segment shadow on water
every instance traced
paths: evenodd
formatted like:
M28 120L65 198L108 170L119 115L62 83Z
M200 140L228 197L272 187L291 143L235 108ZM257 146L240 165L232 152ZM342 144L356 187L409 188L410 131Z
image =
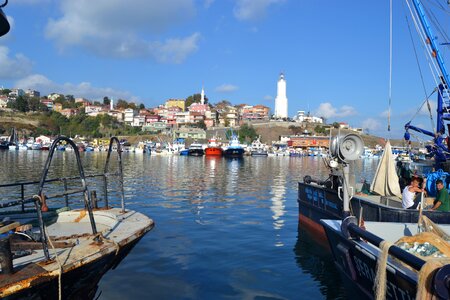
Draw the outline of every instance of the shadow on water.
M348 298L338 271L335 267L331 251L315 241L308 231L298 226L298 230L297 241L294 248L295 258L298 267L305 273L310 274L315 281L319 283L320 290L326 299L346 299Z

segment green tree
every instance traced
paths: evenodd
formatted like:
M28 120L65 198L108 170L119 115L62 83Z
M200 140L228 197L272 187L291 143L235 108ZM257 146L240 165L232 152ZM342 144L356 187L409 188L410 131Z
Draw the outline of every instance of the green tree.
M21 112L25 112L29 111L28 99L26 97L20 96L15 100L15 109L16 109Z
M7 95L12 91L9 89L2 89L1 91L0 89L0 94L3 95Z
M316 125L314 129L315 133L322 134L326 133L326 131L325 127L324 127L320 125Z
M229 106L233 106L232 105L228 100L223 100L215 104L215 107L218 109L225 109Z
M130 108L134 110L138 109L137 108L136 104L132 102L133 103L130 103L128 104L128 108Z
M256 139L258 136L254 127L250 125L245 124L241 126L239 131L238 131L241 142L247 141L250 142Z
M106 105L110 105L111 101L106 95L103 99L103 104Z
M142 102L139 106L140 111L141 110L145 109L145 106Z
M119 109L124 109L128 108L128 102L126 100L120 99L119 99L116 104L116 108Z
M73 95L66 95L65 98L66 100L72 103L75 103L75 99Z
M334 122L332 125L333 127L337 129L338 127L339 129L340 125L338 122Z
M186 98L186 102L185 103L186 107L189 107L191 104L196 103L200 103L201 101L201 94L197 93ZM208 104L208 99L205 95L204 104Z
M205 130L207 129L207 127L204 121L205 120L201 120L197 123L197 127Z

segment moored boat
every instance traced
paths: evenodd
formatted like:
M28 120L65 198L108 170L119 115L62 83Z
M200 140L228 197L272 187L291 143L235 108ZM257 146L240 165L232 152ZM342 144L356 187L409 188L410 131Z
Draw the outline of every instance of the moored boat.
M240 143L238 137L238 136L233 133L228 145L224 150L224 156L227 157L231 157L238 158L243 157L245 151L243 147Z
M0 280L0 297L10 299L22 299L26 298L39 299L64 298L62 299L86 298L85 287L95 286L102 276L111 268L117 266L133 247L154 225L153 221L144 215L125 208L122 168L121 151L117 151L118 170L110 170L112 144L116 143L120 147L117 139L112 137L103 174L85 175L77 147L71 140L65 137L58 137L52 145L40 181L36 182L0 185L0 188L38 184L38 193L30 198L22 196L21 200L12 200L0 203L0 214L3 220L0 226L0 237L2 274ZM62 140L74 149L79 175L53 179L47 178L56 147ZM99 178L98 191L104 191L103 207L98 207L103 203L97 199L94 189L88 188L86 178ZM108 178L119 177L119 193L108 193ZM66 208L57 210L54 218L44 219L49 207L63 204ZM71 188L58 193L51 182L67 182ZM110 207L109 195L120 195L120 205L116 208ZM81 208L70 210L68 206L75 206L79 203L83 203Z
M425 299L449 299L450 291L448 283L450 278L450 258L442 259L436 258L437 253L426 243L418 243L409 249L401 240L417 240L422 239L428 235L418 235L418 223L364 222L364 228L358 226L356 218L350 217L344 220L322 220L333 256L335 264L346 287L355 299L424 299L424 294L431 298ZM420 258L412 253L414 248L424 248L417 251L425 256ZM440 225L441 229L450 235L450 225ZM381 273L385 273L385 281L376 279ZM428 279L425 281L418 281L422 276ZM382 259L387 254L387 260ZM379 298L376 293L380 293Z
M299 222L310 230L325 238L325 233L320 223L320 219L334 219L339 220L345 218L344 206L342 198L344 190L343 186L344 180L344 172L342 164L338 164L335 160L331 159L328 166L330 167L331 173L327 179L321 180L314 179L310 176L305 176L304 181L298 183ZM372 184L372 188L376 187L377 178L382 182L389 182L390 186L383 187L388 191L392 191L396 190L396 195L386 193L382 196L383 191L379 191L375 194L370 195L362 194L353 195L354 187L349 187L347 192L350 196L349 205L352 212L357 216L361 215L365 221L396 222L417 222L420 214L419 210L413 209L405 209L402 207L399 180L396 173L394 160L392 158L389 144L388 143L379 164L379 167L387 172L380 172L376 175ZM331 147L333 147L333 143L342 145L346 142L353 143L353 147L359 147L352 150L354 157L359 157L363 150L362 141L359 137L353 134L350 134L344 137L334 137ZM438 224L450 224L450 212L444 212L425 210L422 213Z
M250 152L251 156L268 156L268 154L267 145L261 143L260 138L259 136L257 139L253 141L251 147Z
M203 156L205 153L203 147L204 146L196 141L195 141L189 146L188 151L188 155L191 156Z
M207 148L205 150L205 155L208 156L222 156L223 154L223 150L221 147L221 146L216 137L212 137L214 138L209 139Z

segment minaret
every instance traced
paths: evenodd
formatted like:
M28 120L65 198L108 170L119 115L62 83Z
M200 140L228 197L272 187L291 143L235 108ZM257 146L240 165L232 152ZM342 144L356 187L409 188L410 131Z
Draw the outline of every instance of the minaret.
M275 99L275 112L274 117L277 118L287 118L288 116L288 100L286 96L286 80L284 79L284 75L285 74L281 73L277 85L277 95Z
M204 97L205 95L203 86L202 85L201 98L201 103L203 106L204 102Z
M110 100L110 109L111 111L114 110L113 99L112 97Z

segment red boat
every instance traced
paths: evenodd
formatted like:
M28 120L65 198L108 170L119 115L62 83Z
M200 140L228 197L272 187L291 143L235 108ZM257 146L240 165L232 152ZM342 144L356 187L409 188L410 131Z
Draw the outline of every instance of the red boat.
M205 155L208 156L222 156L223 154L223 150L220 145L220 143L218 143L216 138L210 138L212 139L208 140L208 146L205 150Z

